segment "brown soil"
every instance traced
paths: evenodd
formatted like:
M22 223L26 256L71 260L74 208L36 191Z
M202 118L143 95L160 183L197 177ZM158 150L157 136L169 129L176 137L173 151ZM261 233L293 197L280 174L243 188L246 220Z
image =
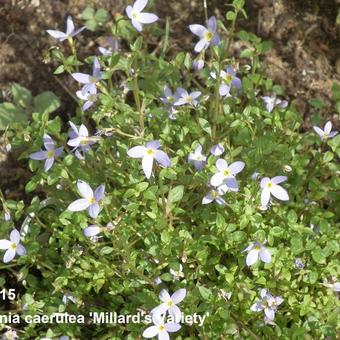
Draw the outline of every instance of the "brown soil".
M309 127L311 108L307 103L307 99L314 97L322 98L327 102L331 102L331 87L334 81L340 82L340 29L336 22L340 0L308 0L304 1L282 0L246 0L249 19L239 21L238 27L252 32L267 40L273 41L273 49L264 56L264 64L267 75L276 83L284 87L287 96L295 105L305 120ZM74 101L60 83L73 90L74 85L69 76L58 75L59 83L53 75L54 65L47 61L48 49L56 42L44 31L49 28L64 30L67 15L72 15L77 26L82 24L81 13L88 6L103 7L113 15L117 12L123 12L126 2L122 0L2 0L0 6L0 99L9 100L9 86L11 82L17 82L29 88L35 95L46 90L54 91L62 100L62 108L57 112L63 116L71 116L75 108ZM169 16L171 20L171 48L192 50L193 46L192 36L188 30L188 24L203 22L204 14L201 0L170 1L156 0L156 12L162 18ZM23 187L28 175L11 157L7 162L1 162L0 175L0 187L4 191L15 188L23 194ZM84 31L77 39L78 52L81 59L96 52L98 35L105 35L105 28L100 32ZM223 17L228 8L226 1L208 0L208 14ZM323 111L324 116L331 119L339 126L339 116L334 111ZM236 57L240 48L237 43L232 46ZM66 44L59 44L60 48L64 49ZM19 174L13 176L13 169ZM12 174L10 178L2 174Z

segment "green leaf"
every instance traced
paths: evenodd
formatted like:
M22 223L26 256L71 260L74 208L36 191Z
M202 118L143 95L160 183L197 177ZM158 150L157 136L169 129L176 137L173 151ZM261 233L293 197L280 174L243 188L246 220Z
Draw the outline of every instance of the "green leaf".
M32 95L30 91L24 87L16 83L14 83L11 88L11 92L13 97L14 103L23 107L24 108L26 108L30 106L32 101Z
M50 113L56 110L60 107L60 101L58 97L52 92L51 91L47 91L37 95L34 99L34 108L35 112L44 113Z
M7 126L11 125L13 123L20 122L18 123L27 121L28 118L26 113L21 109L17 107L14 104L7 102L0 104L0 130L5 130Z
M102 24L109 20L109 14L105 9L101 8L97 10L94 17L97 22L97 23Z
M184 187L182 184L171 189L169 193L169 200L172 204L173 203L180 201L182 199L184 192Z
M236 16L236 13L232 11L228 11L226 15L227 20L231 21L235 20Z
M210 135L211 135L211 128L210 124L207 120L203 118L199 118L199 123L202 129Z
M322 249L321 248L317 248L312 251L312 257L315 262L319 264L325 264L326 262L326 257Z
M212 297L212 293L211 290L203 286L198 286L198 289L200 293L203 298L203 299L208 300Z
M95 12L94 8L90 7L86 7L84 11L82 13L82 18L85 20L90 20L94 18Z

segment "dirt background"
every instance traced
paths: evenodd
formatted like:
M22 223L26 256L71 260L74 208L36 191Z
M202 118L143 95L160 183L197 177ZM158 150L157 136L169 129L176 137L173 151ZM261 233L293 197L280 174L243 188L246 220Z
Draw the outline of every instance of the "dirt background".
M246 0L246 8L249 18L238 21L238 28L250 31L265 39L273 41L273 49L265 54L263 61L267 75L277 84L281 85L285 90L287 99L294 104L304 118L306 128L311 127L310 118L312 109L306 100L317 97L331 103L331 87L334 82L340 82L340 26L335 24L339 10L340 0ZM130 1L112 0L0 0L0 102L9 99L9 87L12 82L17 82L30 89L34 95L46 90L54 91L62 100L62 106L58 114L70 114L75 108L74 101L60 83L64 83L69 89L73 86L68 76L58 76L59 83L53 75L54 65L47 61L48 50L56 41L46 33L46 29L65 30L67 15L72 15L77 28L82 25L81 13L88 6L107 9L112 16L123 11ZM156 12L160 18L171 17L171 48L181 50L193 50L193 38L188 29L188 24L204 22L203 0L183 0L179 1L156 0ZM0 157L0 186L7 198L16 199L23 195L23 188L29 177L25 164L16 161L16 156L1 152ZM106 36L105 26L100 32L85 31L77 37L79 59L96 52L98 45L97 36ZM213 14L222 18L228 9L229 1L207 0L209 16ZM339 127L339 116L334 110L321 112L325 119L332 119L335 125ZM239 53L240 46L236 42L232 47L235 57ZM160 19L160 24L164 24L164 20ZM60 48L65 48L61 43Z

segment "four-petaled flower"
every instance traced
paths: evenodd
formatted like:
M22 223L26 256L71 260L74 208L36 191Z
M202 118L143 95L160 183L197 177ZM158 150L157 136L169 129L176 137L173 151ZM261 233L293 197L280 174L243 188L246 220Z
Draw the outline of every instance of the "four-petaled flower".
M335 137L338 133L337 131L331 131L332 129L332 125L331 121L329 121L324 125L324 129L323 130L315 125L313 128L317 134L318 134L321 139L322 140L326 140L326 139Z
M102 78L102 74L100 70L100 65L98 59L95 57L93 61L93 66L92 75L83 73L73 73L71 74L73 78L77 81L82 84L84 84L83 89L82 87L81 92L84 96L87 92L93 93L91 94L96 93L97 88L97 84Z
M47 33L51 35L53 37L57 39L61 42L67 39L69 39L73 37L85 29L85 26L80 28L77 30L75 30L74 24L71 16L68 16L67 19L67 26L66 31L65 33L57 30L47 30Z
M225 185L223 185L216 188L212 188L203 198L202 200L202 204L205 205L210 203L214 201L218 204L223 206L224 204L225 206L226 202L222 196L228 191Z
M100 207L99 203L104 197L105 185L99 185L96 189L94 193L92 189L85 181L78 180L77 183L78 190L80 194L83 198L77 200L73 202L69 205L67 209L71 211L81 211L87 209L89 214L92 218L96 218L100 211Z
M177 332L181 327L182 326L178 323L172 323L174 322L165 323L164 318L163 316L154 314L152 318L154 325L149 327L145 329L142 335L146 338L151 338L157 336L158 336L158 340L169 340L170 338L168 333L175 332Z
M132 25L136 28L137 31L141 32L143 29L143 24L148 24L153 23L159 19L157 15L150 13L142 13L143 9L147 6L148 0L138 0L132 5L134 6L127 6L126 11L127 15L131 21Z
M72 129L73 130L68 133L70 140L66 143L69 145L73 147L72 152L75 151L75 153L76 157L80 159L84 159L84 157L81 153L81 152L85 153L89 151L91 146L92 145L98 141L101 138L96 136L90 137L88 131L88 130L85 125L81 124L78 130L75 124L70 121L69 123ZM80 151L77 149L80 148Z
M55 158L59 157L61 154L64 148L63 147L55 148L55 143L53 139L47 134L45 133L43 137L43 142L46 150L44 151L40 151L30 154L30 159L37 160L45 160L44 169L46 172L51 168L54 163Z
M228 65L225 72L223 69L220 73L220 78L222 82L219 88L219 93L221 96L225 96L229 95L231 88L234 87L238 90L240 90L242 86L241 79L236 76L236 72L232 65ZM213 79L217 79L216 73L215 72L211 72L210 74Z
M268 289L262 289L260 294L261 296L261 300L252 305L250 309L253 311L258 312L264 310L264 311L266 318L270 320L270 321L274 320L275 316L275 312L277 311L279 305L284 301L282 297L278 296L275 297L270 294L267 290Z
M150 314L155 315L161 315L166 313L167 311L170 315L174 316L176 321L181 319L181 312L178 306L176 305L178 304L185 298L186 294L186 289L181 288L183 289L180 289L175 292L170 296L167 290L164 289L160 291L159 297L162 302L159 306L156 307L151 310Z
M202 146L199 144L193 153L190 153L188 157L188 161L189 163L193 163L196 170L201 171L204 167L206 163L206 156L202 154Z
M95 86L94 88L92 88L87 92L84 95L80 90L76 92L77 97L82 100L85 100L85 102L82 107L82 110L85 111L93 105L97 100L97 90Z
M249 245L244 251L248 252L247 259L246 257L246 262L247 266L250 266L257 262L258 259L260 258L261 261L265 263L270 263L271 261L271 255L267 248L263 246L264 245L258 242L254 242Z
M10 262L15 256L17 253L20 257L26 254L26 251L23 245L20 244L20 233L15 229L13 229L10 234L10 240L8 240L4 239L0 240L0 249L5 250L7 250L6 251L3 258L3 262L6 263Z
M220 43L220 39L218 35L216 34L217 26L217 22L215 16L213 16L209 18L207 28L202 25L198 24L193 24L188 26L191 32L199 37L200 39L197 44L196 44L194 49L196 53L200 53L203 49L207 49L210 45L214 46L219 44Z
M223 184L223 181L230 188L236 190L234 189L238 189L238 185L235 175L242 171L245 165L245 163L240 161L237 161L228 166L227 162L223 159L218 159L216 162L216 166L218 170L218 172L212 176L211 181L210 179L210 184L217 187Z
M201 92L199 91L194 91L189 94L186 90L182 88L178 88L176 91L178 95L178 97L176 101L175 101L173 105L176 106L186 105L191 105L195 107L198 105L198 101L195 99L198 98L201 94Z
M164 167L171 167L171 162L168 156L164 151L158 150L160 146L160 142L156 140L148 142L145 146L136 146L128 150L128 155L133 158L142 158L142 167L146 177L149 179L151 176L154 158L161 165Z
M168 115L170 119L175 120L176 118L175 114L177 111L177 110L174 106L175 101L179 99L179 96L178 91L174 91L176 92L174 94L171 89L166 85L165 85L163 89L164 96L160 98L160 100L161 102L166 105L168 111Z
M261 206L265 208L268 204L270 200L270 196L272 195L279 200L286 201L290 199L286 190L280 186L278 184L287 180L287 176L277 176L272 178L266 177L261 180L260 185L262 189L261 196Z
M262 98L265 104L267 111L271 113L275 107L279 107L284 108L288 106L288 101L277 98L276 95L272 95L274 96L263 96Z

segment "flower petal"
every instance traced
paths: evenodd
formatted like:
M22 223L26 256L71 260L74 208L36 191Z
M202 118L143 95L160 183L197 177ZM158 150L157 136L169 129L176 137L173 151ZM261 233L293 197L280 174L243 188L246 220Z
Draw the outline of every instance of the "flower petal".
M136 0L134 4L133 3L133 8L136 12L140 12L146 7L148 0Z
M103 185L98 186L95 191L94 196L94 197L97 202L101 200L102 199L103 199L105 191L105 185L101 184Z
M150 338L155 337L158 333L158 327L156 326L151 326L144 330L144 331L142 335L142 336L146 338Z
M132 6L128 5L130 6L127 6L125 10L128 17L130 20L132 17L132 13L133 9Z
M91 226L86 227L83 231L84 236L89 237L95 236L96 235L100 233L101 232L101 228L100 227L95 225L91 225Z
M257 262L259 254L259 250L255 249L253 249L249 251L246 258L246 262L247 266L250 266Z
M144 157L146 149L144 146L136 146L130 149L129 149L127 153L129 157L136 158L140 158Z
M67 24L66 33L67 35L71 34L74 30L75 29L73 21L71 16L68 16L67 19Z
M285 201L289 200L289 197L287 191L285 189L278 185L273 185L270 191L273 195L275 197L280 200Z
M155 141L150 141L146 144L146 148L157 149L160 147L160 142L157 140L153 140Z
M134 19L131 20L132 25L136 28L137 31L141 32L143 29L142 24L138 21Z
M169 334L168 334L166 330L162 330L164 331L160 331L158 334L158 340L170 340Z
M262 304L258 303L254 303L250 308L252 311L257 312L262 311L263 309L263 308Z
M47 158L44 165L44 169L46 172L53 166L54 162L54 157L49 157L51 158Z
M278 184L287 180L287 177L285 176L276 176L272 178L271 177L271 181L275 184Z
M168 310L169 315L170 315L174 316L175 320L175 322L180 322L181 320L181 315L182 315L180 310L178 306L174 305Z
M210 180L210 184L213 186L220 186L223 182L225 178L224 174L221 172L217 172L219 173L214 174Z
M159 294L159 299L163 302L167 302L171 298L167 290L163 289L162 289Z
M178 290L172 294L171 298L175 304L178 304L179 303L185 298L186 294L186 289L182 289L184 288Z
M215 16L211 16L208 21L208 25L207 26L210 32L211 31L212 33L216 32L217 27L217 23L216 18Z
M2 239L1 241L0 239L0 249L4 250L8 250L6 249L10 248L11 244L12 243L8 240Z
M153 156L145 155L142 160L142 166L145 176L149 179L151 177L153 164Z
M58 39L61 41L67 39L67 35L63 32L56 30L47 30L46 32L53 37L53 38Z
M74 211L81 211L87 209L91 204L89 200L85 198L81 199L79 199L73 202L68 206L67 210Z
M81 180L78 180L77 183L77 187L79 192L81 196L87 199L94 197L94 194L92 189L89 185L89 184Z
M316 133L317 133L322 139L324 135L324 131L318 127L316 126L313 127L313 128Z
M160 164L164 167L170 167L171 165L171 161L166 153L160 150L156 150L154 156L157 162Z
M151 310L150 313L151 314L154 316L160 316L164 314L168 309L167 305L164 303L162 303Z
M227 160L222 159L218 159L216 162L216 166L219 171L223 171L227 169L228 169L228 165L226 161Z
M44 134L43 138L43 142L46 149L47 150L54 150L55 148L55 143L53 139L47 134Z
M15 256L16 252L14 249L10 248L8 248L4 255L3 262L6 263L10 262Z
M18 244L20 241L20 234L17 229L13 229L10 234L10 241L13 243Z
M271 255L269 251L264 247L263 247L260 249L259 256L261 260L262 261L266 263L270 263L271 261Z
M273 309L265 308L264 310L265 314L269 320L274 320L275 316L275 311Z
M150 13L140 13L138 16L138 21L144 24L149 24L154 22L158 20L159 19L157 15Z
M74 79L80 83L85 84L89 84L90 82L90 76L89 74L79 73L72 73L71 75Z
M326 122L326 123L324 127L324 131L327 135L328 134L330 133L332 128L332 124L331 121L330 121Z
M177 332L181 327L181 325L177 323L166 323L165 326L166 331L171 332Z
M90 217L95 218L97 217L100 211L100 207L98 203L94 203L89 206L88 210Z
M207 30L206 27L203 26L198 24L191 24L193 25L189 25L189 28L192 33L200 37L202 37Z
M207 43L205 39L200 39L202 40L199 40L197 44L195 46L194 50L196 53L200 53L203 49L207 47Z
M261 206L267 206L268 203L270 199L270 190L266 188L264 188L261 193Z
M266 184L269 183L270 179L269 177L265 177L261 179L260 186L262 189L265 188Z
M233 175L235 175L242 171L245 165L245 163L241 161L237 161L237 162L232 163L229 167L230 170Z
M43 160L47 159L47 151L39 151L34 153L33 152L30 156L29 155L30 159L37 160Z
M26 250L24 246L20 244L17 244L16 253L20 256L24 256L26 254Z
M219 92L220 96L224 96L230 93L230 86L226 84L221 84L219 88Z
M204 196L202 200L202 203L203 205L211 203L214 199L211 194L211 192L210 192Z

